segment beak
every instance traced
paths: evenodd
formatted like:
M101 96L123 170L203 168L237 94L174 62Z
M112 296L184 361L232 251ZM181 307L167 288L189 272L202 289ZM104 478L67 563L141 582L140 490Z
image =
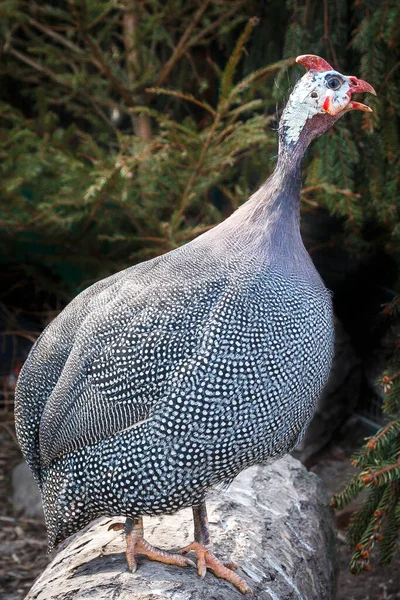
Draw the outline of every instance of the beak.
M348 105L348 110L360 110L366 112L373 112L371 108L364 104L357 102L351 100L351 95L354 93L368 92L376 96L376 93L374 89L370 84L363 80L357 78L353 76L349 76L348 78L350 86L349 95L350 93L350 101Z
M376 96L376 92L372 86L368 83L353 76L348 76L348 80L350 81L351 92L354 93L363 92L367 92L371 93Z

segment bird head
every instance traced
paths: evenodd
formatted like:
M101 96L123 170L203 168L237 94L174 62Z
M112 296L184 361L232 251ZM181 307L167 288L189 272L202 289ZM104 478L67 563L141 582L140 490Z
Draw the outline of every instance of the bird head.
M280 128L281 137L285 146L295 145L302 138L307 146L310 140L325 132L334 122L344 114L352 110L359 110L367 112L372 112L371 108L352 99L353 93L368 92L376 95L374 88L366 82L356 77L343 75L337 71L325 60L315 55L301 55L295 60L308 70L298 82L292 92L281 119Z

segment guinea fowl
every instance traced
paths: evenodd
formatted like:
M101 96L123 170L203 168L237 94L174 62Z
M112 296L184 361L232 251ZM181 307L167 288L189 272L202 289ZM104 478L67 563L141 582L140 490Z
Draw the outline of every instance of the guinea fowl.
M20 374L16 392L16 426L19 443L41 489L50 549L100 515L126 516L127 561L132 571L136 569L136 554L143 554L152 560L184 566L195 564L184 554L196 552L198 573L204 575L208 567L245 593L250 590L246 582L212 554L205 505L206 491L217 484L230 482L240 471L254 464L267 463L289 453L301 439L330 371L334 336L330 296L303 245L300 233L301 162L309 143L349 110L372 110L352 99L353 92L375 92L367 82L336 72L324 59L306 54L296 60L308 70L294 88L280 121L278 162L274 173L244 205L218 226L180 248L104 279L78 295L45 330L36 342ZM171 554L150 546L143 537L142 516L172 513L187 505L193 507L195 541L179 553Z

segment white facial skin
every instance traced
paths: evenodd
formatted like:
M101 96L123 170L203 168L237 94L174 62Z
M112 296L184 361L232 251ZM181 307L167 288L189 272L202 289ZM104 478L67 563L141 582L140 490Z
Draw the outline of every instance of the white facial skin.
M307 120L318 114L328 114L334 117L350 110L357 109L367 111L371 111L370 107L351 101L355 78L345 76L334 70L319 72L312 69L304 75L294 88L281 120L281 124L285 129L285 138L288 143L296 143Z

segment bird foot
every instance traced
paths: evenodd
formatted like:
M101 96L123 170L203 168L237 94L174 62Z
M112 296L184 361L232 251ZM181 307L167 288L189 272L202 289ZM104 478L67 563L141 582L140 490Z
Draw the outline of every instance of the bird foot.
M179 554L169 553L153 546L144 539L142 538L135 540L127 540L126 556L129 569L133 574L137 568L136 555L140 554L145 556L150 560L160 562L166 564L184 567L189 566L195 567L196 566L192 560Z
M193 542L178 552L183 555L194 550L197 556L197 568L199 576L203 578L206 574L207 568L212 570L217 577L224 579L231 583L236 587L244 594L252 595L253 594L252 590L244 580L232 570L237 568L236 564L231 562L223 563L218 559L204 546L197 542Z
M138 554L146 556L149 560L161 562L161 563L185 567L188 566L196 567L195 563L184 555L192 551L196 553L198 574L203 578L208 568L212 570L216 576L230 582L244 594L253 595L252 589L248 585L245 580L240 577L234 571L238 566L232 562L223 563L215 557L215 556L207 546L195 541L180 550L175 554L167 552L153 546L146 541L143 536L143 523L142 518L132 519L127 518L125 525L121 523L114 523L109 526L109 530L119 531L124 529L126 534L126 556L128 565L131 572L134 573L137 569L136 557Z
M195 563L190 559L179 554L169 553L153 546L143 538L143 529L141 524L135 525L132 528L130 523L128 527L121 523L114 523L109 526L109 530L119 531L123 529L127 532L126 537L126 557L129 569L134 574L137 569L136 555L144 555L150 560L160 562L166 564L184 567L188 566L195 567Z

